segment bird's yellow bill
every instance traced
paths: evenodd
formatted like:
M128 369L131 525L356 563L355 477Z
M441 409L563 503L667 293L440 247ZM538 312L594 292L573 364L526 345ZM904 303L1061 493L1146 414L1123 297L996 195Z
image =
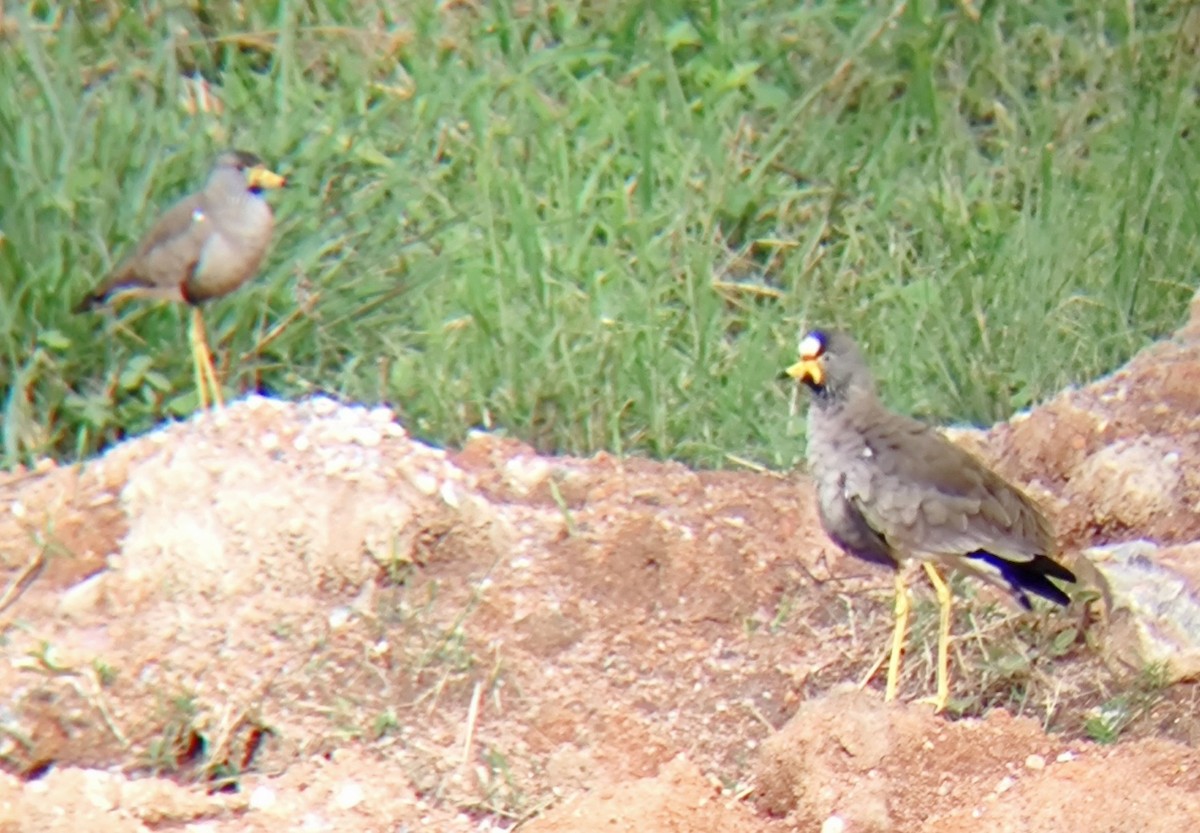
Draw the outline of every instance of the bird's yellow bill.
M824 383L824 371L819 360L815 357L802 358L786 370L787 374L798 381L819 386Z
M274 172L261 164L247 170L247 181L250 187L255 187L263 189L276 189L286 186L286 178Z

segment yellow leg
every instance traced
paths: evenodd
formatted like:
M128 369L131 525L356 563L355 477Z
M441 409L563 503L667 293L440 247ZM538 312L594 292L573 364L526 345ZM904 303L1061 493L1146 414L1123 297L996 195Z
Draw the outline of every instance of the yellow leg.
M205 325L199 307L193 307L192 328L192 343L194 367L198 378L199 399L202 408L208 408L210 392L212 402L216 408L223 408L224 404L219 382L216 375L211 352L208 346Z
M895 575L895 623L892 642L892 648L889 660L885 691L885 701L890 701L896 698L899 682L900 661L907 629L908 616L910 607L905 579L902 569L897 568Z
M194 322L189 329L190 351L192 359L194 382L197 392L199 410L207 410L209 406L204 374L197 342Z
M925 562L923 566L935 590L939 605L939 625L937 659L937 694L932 698L924 698L922 702L933 703L936 713L945 709L949 699L949 658L948 654L950 635L952 597L949 587L932 564Z

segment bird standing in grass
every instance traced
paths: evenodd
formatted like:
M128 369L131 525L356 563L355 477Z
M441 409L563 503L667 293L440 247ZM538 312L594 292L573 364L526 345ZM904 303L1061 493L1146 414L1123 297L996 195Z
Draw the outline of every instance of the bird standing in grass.
M149 297L187 303L192 307L191 342L194 373L201 407L223 404L199 303L233 292L256 273L273 236L273 212L263 196L263 190L284 187L286 180L268 169L255 154L237 150L220 154L203 189L180 200L162 216L140 242L134 253L78 305L75 312L82 312L124 297Z
M929 425L887 409L876 394L873 377L854 341L842 333L813 331L800 340L799 360L786 370L789 376L805 384L813 394L808 420L808 464L816 484L819 514L826 533L851 555L896 569L896 616L885 693L887 700L895 698L910 604L900 561L908 556L921 561L935 589L940 609L936 697L930 698L937 711L944 709L949 699L949 645L951 593L934 565L957 568L1008 590L1021 607L1031 609L1028 592L1065 606L1070 599L1051 579L1074 583L1076 575L1052 558L1054 539L1051 525L1031 499Z

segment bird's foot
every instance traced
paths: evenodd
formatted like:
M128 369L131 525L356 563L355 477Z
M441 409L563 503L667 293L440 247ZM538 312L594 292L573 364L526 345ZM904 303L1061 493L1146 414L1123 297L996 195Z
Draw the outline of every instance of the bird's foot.
M914 704L923 705L933 705L934 714L939 714L945 710L949 700L948 692L920 698L913 701Z

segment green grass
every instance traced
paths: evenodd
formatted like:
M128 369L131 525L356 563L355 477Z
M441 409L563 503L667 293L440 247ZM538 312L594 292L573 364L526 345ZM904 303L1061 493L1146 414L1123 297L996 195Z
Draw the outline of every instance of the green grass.
M1031 4L979 0L979 23L958 2L670 2L309 3L169 4L147 0L139 17L118 4L7 3L0 66L0 390L5 464L45 455L72 459L195 407L181 311L133 305L112 316L71 316L70 306L124 254L158 211L201 180L214 153L229 144L258 151L293 183L273 198L279 223L275 244L256 282L205 310L229 391L261 389L289 398L320 390L361 402L389 401L418 436L453 444L474 426L501 428L549 450L580 452L603 448L721 466L728 453L787 466L801 451L789 386L778 381L804 323L840 324L865 340L892 403L933 418L988 422L1111 368L1180 322L1193 285L1200 232L1196 29L1186 3L1060 0ZM207 76L226 105L222 116L191 116L178 104L186 73Z

